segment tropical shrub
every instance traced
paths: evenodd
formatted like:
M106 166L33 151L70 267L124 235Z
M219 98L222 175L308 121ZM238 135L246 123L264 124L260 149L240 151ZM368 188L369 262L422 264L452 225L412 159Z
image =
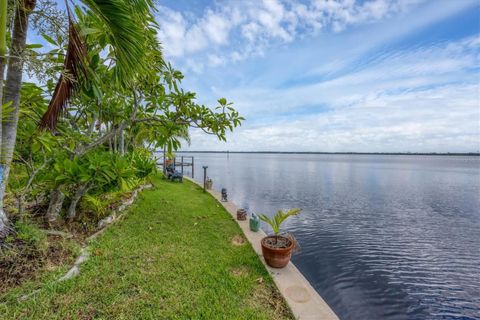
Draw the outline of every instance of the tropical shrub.
M157 172L157 168L156 163L152 155L148 150L144 149L136 149L130 154L131 158L131 166L135 169L135 173L138 178L143 179L148 177Z
M81 201L80 208L81 206L82 211L93 214L95 220L97 220L97 221L105 216L108 211L108 209L109 203L100 197L98 196L90 195L86 194Z
M127 192L141 184L157 171L153 155L156 150L166 150L169 154L180 148L183 142L190 143L189 128L195 127L222 140L226 140L226 132L240 125L243 119L232 107L232 103L223 98L217 99L217 105L209 107L198 103L195 93L182 88L183 74L164 61L157 35L158 27L154 21L153 4L150 0L130 1L125 0L111 1L81 1L81 6L72 6L71 15L61 16L61 11L39 9L23 11L22 0L17 7L14 0L7 3L12 19L6 21L10 36L0 34L0 38L12 42L4 48L8 52L14 43L16 48L25 49L24 68L19 70L19 77L6 77L6 82L16 78L16 84L8 83L8 88L15 88L15 93L7 92L2 106L5 120L18 117L19 121L3 121L5 131L16 134L17 140L4 142L8 149L2 162L14 178L0 180L9 183L7 191L17 199L19 211L30 207L32 200L49 207L44 215L51 224L63 216L69 220L75 219L77 204L88 194L99 198L103 193L118 191ZM35 29L40 37L25 37L29 39L43 38L48 45L22 43L14 29L25 27L32 16L35 23L23 31L30 33ZM2 237L9 232L8 218L4 211L0 210L0 245ZM20 75L26 72L39 82L35 83L22 82ZM88 203L96 208L92 199L86 199ZM54 16L58 24L50 25ZM25 1L30 5L35 6L35 1ZM50 26L42 28L42 21ZM0 192L0 208L2 196Z

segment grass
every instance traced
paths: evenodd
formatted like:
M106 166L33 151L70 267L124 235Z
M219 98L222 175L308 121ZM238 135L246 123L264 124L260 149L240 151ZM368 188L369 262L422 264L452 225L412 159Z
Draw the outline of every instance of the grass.
M158 177L154 181L155 188L143 192L124 219L112 226L90 246L91 258L82 266L80 275L68 281L57 283L51 281L52 276L46 275L43 281L29 282L0 296L0 319L294 319L263 265L249 244L235 245L231 239L242 235L241 230L221 205L209 195L203 193L199 187L187 181L182 184L167 182ZM38 287L43 288L38 294L20 303L16 298Z

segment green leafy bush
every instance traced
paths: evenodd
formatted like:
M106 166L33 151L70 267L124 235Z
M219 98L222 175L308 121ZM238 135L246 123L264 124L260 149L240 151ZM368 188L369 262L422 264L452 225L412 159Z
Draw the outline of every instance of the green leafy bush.
M135 173L135 169L131 165L131 161L128 159L117 154L112 154L112 158L111 169L114 175L114 180L115 186L119 188L122 191L128 191L134 188L135 184L134 180L136 177Z
M142 179L148 177L157 172L156 163L151 154L148 150L144 149L136 149L131 154L131 164L135 169L135 173L137 177Z
M98 220L104 217L106 214L108 210L109 202L105 200L98 196L89 195L85 195L82 199L80 206L83 210L89 213L93 214L95 219Z

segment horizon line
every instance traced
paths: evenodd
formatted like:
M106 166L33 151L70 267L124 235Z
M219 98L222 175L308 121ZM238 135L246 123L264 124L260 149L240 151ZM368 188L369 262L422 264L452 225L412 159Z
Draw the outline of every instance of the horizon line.
M313 151L232 151L228 150L220 151L211 151L203 150L187 151L182 150L174 152L178 153L235 153L258 154L334 154L357 155L448 155L453 156L457 155L464 156L480 156L480 152L347 152L335 152Z

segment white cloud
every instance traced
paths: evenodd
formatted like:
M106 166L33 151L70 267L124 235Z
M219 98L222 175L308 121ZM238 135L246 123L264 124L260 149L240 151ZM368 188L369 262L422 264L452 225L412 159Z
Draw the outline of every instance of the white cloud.
M215 54L209 54L208 56L210 64L214 66L216 66L225 64L225 60L221 57Z
M201 51L214 45L225 45L228 41L228 36L231 24L228 18L211 10L207 10L204 16L196 24L191 24L183 14L165 7L160 8L161 15L159 18L161 28L159 32L159 37L163 45L165 54L170 57L181 57L189 53Z
M258 84L228 91L220 90L233 100L237 109L248 118L245 126L230 137L229 145L222 145L204 138L195 138L191 149L225 150L340 151L457 152L480 151L480 90L476 71L480 66L480 37L472 36L461 40L413 50L399 51L393 54L384 54L360 70L325 81L287 88L276 89L269 87L258 88Z
M260 31L261 27L255 22L251 22L247 24L246 24L241 27L242 33L242 34L247 40L251 42L255 41L256 36Z
M333 110L326 113L309 115L296 120L285 119L267 124L248 126L237 131L229 137L229 143L224 145L203 136L194 136L192 150L242 150L263 151L267 150L280 151L308 151L405 152L464 152L479 151L480 145L478 138L480 134L480 110L478 106L478 87L470 85L454 86L414 93L377 97L370 107L360 103L357 107Z
M480 68L480 57L477 53L480 49L480 43L478 35L454 42L439 44L435 46L380 55L375 61L365 65L359 70L343 75L317 82L294 86L289 88L273 89L269 87L261 87L259 83L255 83L251 86L229 90L225 89L221 90L223 94L231 98L240 107L242 112L248 116L257 112L259 99L263 105L268 106L262 114L279 114L287 112L294 113L297 109L301 110L306 106L327 106L331 108L340 108L351 106L372 96L376 96L412 90L446 85L460 81L467 81L472 82L478 80L469 70Z
M217 1L199 17L161 9L161 34L167 55L187 69L186 81L190 88L198 92L202 103L214 102L219 96L226 96L247 119L244 126L228 137L228 144L221 144L215 139L193 131L191 150L227 150L372 151L452 152L480 151L480 92L478 73L480 66L480 36L475 36L451 42L426 43L421 47L411 43L402 50L382 49L471 6L473 1L448 1L439 6L434 2L419 4L424 0L372 0L362 1L346 0L338 1L314 0L303 2L294 0L236 1Z
M187 26L184 18L182 14L178 12L171 10L167 8L162 8L162 18L166 23L162 23L162 27L160 31L159 36L164 46L165 52L170 56L182 56L185 50L184 48L185 34Z
M210 10L208 10L205 17L200 21L200 25L203 25L203 28L211 41L215 44L227 44L228 36L231 25L228 19L221 14L215 13ZM193 26L198 28L198 25L194 25Z
M347 26L380 20L394 13L405 11L419 1L410 1L408 6L402 0L372 0L362 3L351 0L311 0L305 4L298 1L286 0L247 0L245 1L221 1L212 6L205 9L202 16L196 17L160 6L157 19L161 28L159 36L163 44L166 56L172 58L181 58L188 54L207 51L223 50L222 54L229 56L234 52L238 52L237 59L261 54L267 48L275 43L289 43L300 37L330 29L337 32L344 30ZM232 43L232 38L238 39L237 43Z

